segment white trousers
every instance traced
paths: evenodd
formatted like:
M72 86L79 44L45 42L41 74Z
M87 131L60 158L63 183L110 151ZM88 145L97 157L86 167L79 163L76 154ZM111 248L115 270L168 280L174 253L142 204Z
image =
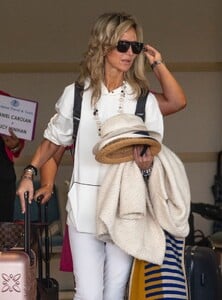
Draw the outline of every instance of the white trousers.
M132 257L127 254L114 244L110 243L105 243L99 240L92 234L77 232L74 226L69 226L69 236L73 262L74 274L76 285L76 292L73 300L124 300L126 285L129 278L132 262Z

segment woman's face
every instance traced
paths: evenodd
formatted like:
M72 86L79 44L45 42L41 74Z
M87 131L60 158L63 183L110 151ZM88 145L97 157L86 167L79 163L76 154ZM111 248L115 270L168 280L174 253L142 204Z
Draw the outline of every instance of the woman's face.
M134 54L131 47L127 50L127 52L122 53L117 50L117 48L114 49L109 52L108 53L105 57L105 70L106 74L110 72L127 72L131 67L137 54ZM131 28L123 34L120 38L120 40L128 41L132 42L133 41L137 41L137 37L136 32L134 28Z

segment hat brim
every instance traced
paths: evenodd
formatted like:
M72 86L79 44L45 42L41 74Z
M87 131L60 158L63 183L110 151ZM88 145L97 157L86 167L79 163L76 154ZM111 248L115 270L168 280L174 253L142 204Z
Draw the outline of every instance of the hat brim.
M95 159L99 162L109 164L115 164L129 161L134 160L133 154L133 150L134 146L139 145L148 145L153 156L157 155L161 149L161 144L155 139L151 137L147 137L143 138L121 138L111 142L107 144L103 147L100 149L97 148L97 150L95 154Z

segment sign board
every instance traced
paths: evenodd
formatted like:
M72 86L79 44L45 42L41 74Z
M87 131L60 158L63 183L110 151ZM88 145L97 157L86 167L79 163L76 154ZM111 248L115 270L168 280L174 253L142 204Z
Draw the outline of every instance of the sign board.
M8 96L0 95L0 133L3 134L9 135L9 128L12 128L17 137L26 140L33 140L34 138L38 104L36 101L27 100Z

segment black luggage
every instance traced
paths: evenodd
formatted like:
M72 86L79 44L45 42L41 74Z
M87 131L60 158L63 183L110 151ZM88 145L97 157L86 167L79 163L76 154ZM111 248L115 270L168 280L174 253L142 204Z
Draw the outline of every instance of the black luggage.
M216 255L213 249L208 247L198 246L186 246L185 251L185 264L189 295L189 300L222 300L221 287L222 283L221 279L221 275Z
M215 203L215 205L222 209L222 151L218 152L217 160L216 173L214 177L214 182L211 188L214 197ZM222 230L222 222L217 220L216 220L213 225L213 232L217 232Z
M39 219L40 221L38 239L38 268L37 291L37 300L59 300L59 285L56 279L50 277L50 260L49 241L48 218L48 204L41 205L41 199L38 199L39 213ZM43 260L44 262L45 276L43 276ZM42 218L42 206L44 211L44 218ZM42 236L44 232L44 237ZM44 252L43 250L44 247Z

